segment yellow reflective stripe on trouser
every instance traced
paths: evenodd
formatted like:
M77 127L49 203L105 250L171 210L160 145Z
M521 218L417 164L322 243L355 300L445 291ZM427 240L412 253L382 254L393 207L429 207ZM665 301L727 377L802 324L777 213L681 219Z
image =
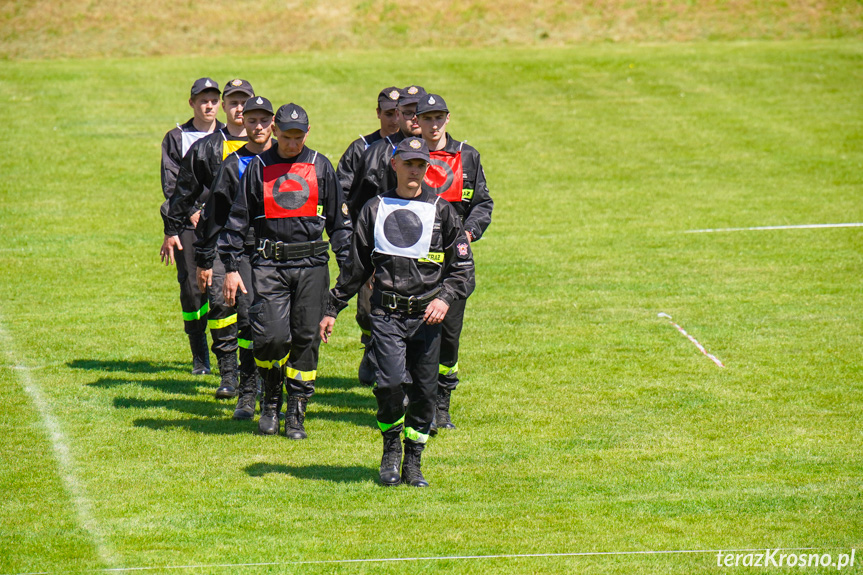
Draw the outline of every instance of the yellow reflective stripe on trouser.
M393 423L389 424L378 421L378 425L382 432L385 432L403 423L406 416L402 416L399 420Z
M439 364L439 375L450 376L456 375L458 371L458 361L457 363L451 367Z
M472 199L474 193L474 189L464 188L463 187L462 195L462 199L463 201Z
M419 258L418 261L421 262L431 262L439 264L444 264L444 252L429 252L426 258Z
M239 338L237 339L238 345L239 347L245 349L253 349L253 342L250 340Z
M410 427L406 427L404 431L405 431L405 438L409 439L418 443L427 443L429 436L428 434L423 434L414 429Z
M209 311L209 302L205 302L203 306L196 312L182 312L183 318L186 321L195 321L203 318Z
M316 380L316 370L308 371L300 371L290 367L286 367L286 376L287 378L305 382L312 381Z
M256 365L264 369L270 369L279 368L287 363L290 353L280 360L275 360L271 361L261 360L256 357L255 360Z
M231 325L236 324L237 320L237 315L236 313L232 315L225 318L219 319L208 319L208 326L211 330L216 329L220 329L225 328Z

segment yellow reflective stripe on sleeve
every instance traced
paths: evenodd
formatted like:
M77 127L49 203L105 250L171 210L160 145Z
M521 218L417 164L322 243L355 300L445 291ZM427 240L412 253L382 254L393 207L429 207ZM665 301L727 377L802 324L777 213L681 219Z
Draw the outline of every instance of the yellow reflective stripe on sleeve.
M287 363L289 356L289 354L280 360L275 360L271 361L261 360L256 357L255 360L256 365L264 369L275 369L279 368Z
M248 142L245 141L231 140L223 141L223 150L222 159L223 161L232 153L242 147Z
M439 375L452 376L458 373L458 363L451 367L439 364Z
M300 371L290 367L286 367L286 376L287 378L305 382L312 381L316 380L316 370L308 371Z
M409 427L405 427L405 437L419 443L427 443L429 436L428 434L423 434L413 428Z
M210 330L217 329L222 329L230 326L236 324L237 320L237 315L236 313L228 317L220 319L208 319L208 326Z
M323 216L323 207L322 205L318 205L317 208L317 216Z
M474 189L464 188L463 187L462 194L462 199L463 201L472 199L474 193Z
M429 252L427 258L419 258L418 262L431 262L439 264L444 264L444 252Z
M244 349L253 349L253 342L250 340L239 338L238 339L238 346Z
M406 416L402 416L399 420L394 423L389 424L378 421L378 425L382 432L385 432L403 423Z
M203 306L196 312L182 312L183 318L186 321L195 321L203 318L209 311L209 302L205 302Z

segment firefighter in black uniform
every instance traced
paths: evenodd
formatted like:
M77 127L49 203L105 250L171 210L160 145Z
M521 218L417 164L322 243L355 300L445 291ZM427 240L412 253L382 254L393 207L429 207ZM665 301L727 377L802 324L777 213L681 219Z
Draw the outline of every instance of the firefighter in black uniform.
M383 436L383 453L379 476L384 485L396 485L402 481L413 486L429 486L421 472L421 455L428 438L434 413L441 334L440 325L453 303L468 297L474 288L474 268L470 246L458 215L452 205L421 186L430 158L428 148L423 139L411 137L399 142L391 161L397 176L397 188L369 201L363 208L355 225L349 261L331 291L325 315L320 324L321 338L328 342L337 314L373 274L372 314L372 343L377 361L377 381L374 391L378 405L377 420ZM400 438L402 430L405 434L403 462ZM410 401L405 411L404 401L406 394Z
M243 106L248 98L254 95L253 87L245 80L235 79L228 82L223 89L222 102L228 121L226 127L201 139L193 145L183 159L174 192L170 199L165 220L165 238L162 251L170 250L178 244L178 232L190 221L197 223L201 210L208 200L211 186L224 159L231 153L243 146L248 140L243 122ZM234 308L225 304L221 290L211 290L207 291L209 303L207 322L213 340L212 349L218 360L221 382L215 393L217 398L231 398L237 395L237 314ZM220 278L224 277L224 270L217 264L213 273ZM194 259L193 248L191 254Z
M474 242L480 239L490 223L493 206L479 154L475 148L448 135L446 129L450 116L447 104L441 96L436 94L428 94L419 100L416 111L423 138L430 149L431 165L425 176L423 187L451 203L460 217L469 242ZM438 428L449 429L455 428L450 415L451 394L458 384L458 360L459 342L463 324L466 300L459 300L452 305L442 325L442 332L436 417L431 434L436 434Z
M378 95L376 112L380 123L380 129L366 136L362 136L350 144L339 161L336 173L345 196L345 201L349 203L349 196L356 168L361 162L364 152L377 142L399 132L399 112L397 108L401 91L396 87L392 86L382 90ZM358 298L356 320L361 330L361 344L367 349L370 336L370 325L368 319L370 308L369 298L371 294L371 287L369 283L360 292ZM360 365L359 380L365 385L373 385L374 375L366 352Z
M260 96L253 96L246 101L243 107L243 121L249 142L225 158L211 187L209 199L204 207L197 227L199 239L195 244L195 257L198 268L198 280L200 289L222 294L225 274L213 274L216 257L216 244L219 234L227 219L232 205L238 192L240 180L251 159L275 145L271 137L274 112L269 100ZM252 349L252 338L248 312L253 298L251 293L241 293L236 296L237 340L241 357L238 402L232 418L240 420L252 419L254 415L258 384L257 370ZM238 261L240 276L249 292L253 286L250 258L255 252L254 228L250 226L244 244L244 252ZM219 259L218 267L224 269Z
M173 193L183 157L194 142L210 133L225 126L215 118L219 108L220 89L214 80L205 77L195 81L191 87L189 103L194 113L192 118L168 132L162 142L161 165L161 183L165 200L161 208L163 220L167 212L169 199ZM188 335L193 358L192 374L199 375L210 374L209 352L207 347L206 326L208 305L206 296L197 287L194 276L193 249L188 249L181 252L176 260L178 281L180 285L180 299L185 331ZM180 251L185 246L190 247L195 240L194 227L190 222L179 230L178 242ZM167 265L174 263L174 251L161 252L162 261Z
M347 201L352 219L356 219L360 210L368 200L396 186L395 175L390 164L393 152L398 143L407 137L421 135L415 112L418 100L427 92L421 86L408 86L399 92L396 109L397 113L398 131L385 137L368 148L355 165L354 175ZM358 295L356 320L363 333L361 340L365 347L358 373L358 379L364 385L371 386L374 382L375 364L373 353L368 344L370 329L369 313L370 309L371 283L362 287Z
M325 229L339 264L343 265L350 248L351 223L332 164L325 156L305 146L309 128L308 117L304 109L293 103L282 106L276 113L274 131L278 145L251 160L241 180L240 189L218 241L218 251L227 271L224 290L226 301L233 304L237 290L247 291L237 269L248 227L253 224L258 245L256 254L252 257L254 300L250 313L255 361L264 381L264 398L258 427L261 434L272 435L279 432L278 406L282 396L283 378L286 378L288 394L285 433L291 439L306 439L304 424L307 402L314 392L320 339L318 333L329 285L327 242L321 235Z

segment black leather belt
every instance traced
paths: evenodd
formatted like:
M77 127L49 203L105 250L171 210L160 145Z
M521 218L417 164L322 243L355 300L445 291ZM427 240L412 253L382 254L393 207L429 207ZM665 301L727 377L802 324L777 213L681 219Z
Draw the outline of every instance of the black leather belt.
M371 299L372 303L387 309L409 313L414 313L424 311L428 304L436 298L440 292L440 287L422 296L410 296L408 297L389 292L373 291Z
M259 239L257 249L258 254L265 259L270 259L276 261L282 261L293 260L316 256L326 253L329 245L328 241L324 240L308 242L288 243L266 239Z

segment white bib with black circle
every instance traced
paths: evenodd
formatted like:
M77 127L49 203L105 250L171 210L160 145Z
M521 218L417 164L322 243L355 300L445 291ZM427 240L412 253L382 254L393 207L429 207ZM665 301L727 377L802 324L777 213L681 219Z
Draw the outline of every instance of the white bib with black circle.
M375 251L379 253L416 259L427 258L429 251L435 219L435 205L422 201L405 200L400 198L382 198L378 207L374 231Z

